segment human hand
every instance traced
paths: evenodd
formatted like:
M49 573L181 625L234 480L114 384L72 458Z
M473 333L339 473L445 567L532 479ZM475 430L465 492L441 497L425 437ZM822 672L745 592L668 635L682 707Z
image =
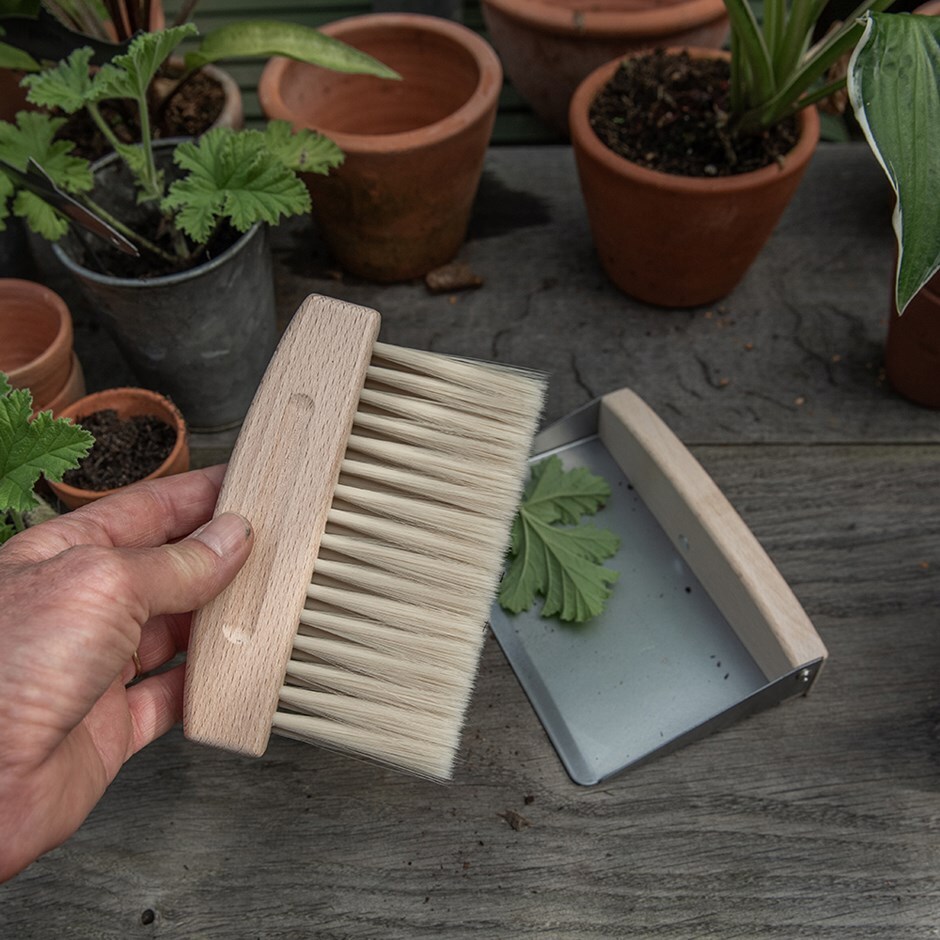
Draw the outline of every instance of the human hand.
M128 758L177 723L182 716L183 665L129 685L139 671L145 673L169 662L188 642L191 611L210 601L232 580L252 549L251 525L231 512L210 521L225 468L219 467L143 483L20 533L0 548L0 882L11 877L44 852L63 842L78 828Z

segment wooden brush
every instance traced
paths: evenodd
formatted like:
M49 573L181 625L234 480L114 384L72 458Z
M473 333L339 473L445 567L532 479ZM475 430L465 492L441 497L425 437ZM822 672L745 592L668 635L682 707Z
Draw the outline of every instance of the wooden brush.
M526 475L527 461L544 394L544 379L528 372L376 343L380 318L376 311L313 295L296 312L259 387L232 455L215 512L238 511L252 522L256 542L248 562L225 592L195 615L186 670L184 729L190 739L255 756L264 753L271 731L376 760L433 778L449 778L512 523Z

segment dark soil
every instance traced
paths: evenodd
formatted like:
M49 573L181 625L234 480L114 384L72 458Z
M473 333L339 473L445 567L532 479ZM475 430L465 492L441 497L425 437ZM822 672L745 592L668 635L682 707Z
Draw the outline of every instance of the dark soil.
M218 82L201 72L197 72L179 86L174 78L156 78L152 87L154 93L150 111L156 138L191 137L202 133L217 119L224 105L224 92ZM73 154L92 160L109 153L112 149L100 131L83 110L68 117L66 123L57 134L57 138L74 142ZM99 108L120 141L128 143L137 143L140 139L140 125L136 107L127 100L104 101ZM175 92L168 99L164 97L176 88Z
M95 443L88 455L77 469L64 473L64 482L72 486L93 491L101 491L126 485L146 477L160 466L170 454L175 442L175 431L169 426L154 416L135 416L126 420L121 420L113 409L98 411L80 419L81 425L95 436Z
M700 177L727 176L759 169L783 158L798 139L796 119L788 119L770 130L753 134L739 134L729 125L730 91L730 68L726 61L714 59L692 59L686 53L670 54L658 50L647 55L626 59L595 101L590 112L590 123L599 139L614 152L643 167L671 174Z
M241 235L227 222L223 222L206 245L173 265L143 248L139 258L123 253L95 235L74 227L63 241L63 246L73 259L89 269L115 277L129 279L146 279L177 273L217 257L235 243ZM92 198L115 217L120 219L134 231L172 255L174 248L171 234L167 229L163 218L150 203L138 204L130 171L120 162L97 176ZM172 161L173 146L166 145L155 150L156 166L166 174L167 186L183 173Z

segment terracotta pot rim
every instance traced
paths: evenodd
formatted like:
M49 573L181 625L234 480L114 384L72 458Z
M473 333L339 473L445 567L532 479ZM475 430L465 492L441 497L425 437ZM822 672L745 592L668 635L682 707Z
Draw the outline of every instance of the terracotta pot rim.
M37 305L43 304L58 313L59 323L54 339L40 355L21 366L5 373L12 386L17 387L17 381L24 375L38 368L45 368L50 361L61 356L64 347L71 349L73 341L73 329L71 315L67 305L59 294L42 284L25 279L17 278L0 278L0 299L5 288L19 296L30 295L36 299Z
M654 37L694 28L700 25L727 16L724 0L682 0L667 7L656 5L647 10L598 10L592 0L571 0L564 6L539 0L482 0L484 7L489 6L510 17L542 31L594 38L631 36Z
M187 445L187 433L185 421L180 411L170 399L152 390L138 387L126 386L106 389L86 395L60 411L56 417L71 419L75 423L80 423L81 419L95 412L115 407L114 402L131 398L153 405L152 415L166 421L176 432L176 439L173 447L165 460L152 472L134 483L155 479L161 476L164 470L178 459L180 453ZM63 500L90 501L119 492L126 487L121 487L104 490L90 490L71 486L63 482L50 482L50 486Z
M455 42L469 52L477 64L479 75L477 85L470 97L460 108L438 121L412 130L389 134L359 134L335 131L327 127L315 128L336 143L344 153L396 153L434 145L463 129L485 119L502 88L502 67L497 53L481 36L459 23L439 17L420 14L398 13L376 13L352 16L320 26L320 32L349 43L349 30L359 28L381 30L389 28L404 28L437 35ZM285 105L279 91L285 70L292 64L292 60L276 56L267 62L260 77L258 89L262 110L268 118L288 120L294 123L295 116Z
M798 171L804 157L808 158L817 145L819 134L819 116L815 106L807 107L798 112L799 138L788 154L783 166L772 164L749 172L723 177L693 177L667 173L642 167L613 152L599 139L590 125L588 116L591 105L602 87L612 76L625 57L621 56L592 71L580 84L572 97L569 109L569 123L572 139L596 160L613 172L647 184L678 193L689 192L723 194L747 189L759 184L766 177L780 178ZM698 58L728 58L728 54L714 50L691 47L682 50L670 49L669 52L685 51Z
M62 410L70 404L85 395L85 383L83 370L77 355L73 349L71 356L69 369L65 382L62 387L53 398L44 403L33 403L33 415L37 414L41 411L52 411L54 417L59 417Z

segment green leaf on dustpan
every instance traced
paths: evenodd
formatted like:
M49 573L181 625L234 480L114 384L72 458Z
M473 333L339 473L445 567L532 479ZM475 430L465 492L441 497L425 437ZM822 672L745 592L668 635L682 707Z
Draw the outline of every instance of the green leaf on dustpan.
M579 624L601 613L610 593L610 586L618 577L617 573L603 566L602 562L615 554L619 547L619 539L611 531L588 524L577 524L583 515L595 513L610 497L610 488L604 480L582 468L565 471L559 458L554 456L535 465L513 526L510 550L510 563L499 592L500 605L514 614L529 609L539 594L545 597L541 615Z
M896 304L901 313L912 298L940 267L940 228L936 199L940 175L940 17L893 14L871 14L867 16L865 30L850 61L848 91L862 130L897 194L894 221L900 257L896 280Z

